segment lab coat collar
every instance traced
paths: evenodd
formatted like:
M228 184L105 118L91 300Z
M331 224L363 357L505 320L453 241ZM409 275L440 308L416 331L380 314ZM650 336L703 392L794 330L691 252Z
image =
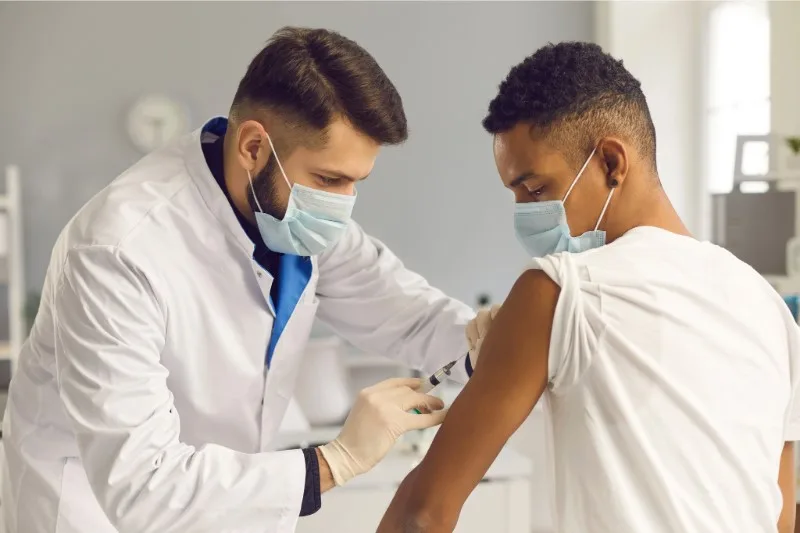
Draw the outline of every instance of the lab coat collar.
M186 137L182 148L185 163L188 173L198 189L201 196L209 209L220 223L248 255L252 256L255 247L253 243L244 231L236 217L232 207L207 165L201 144L203 132L207 126L202 127ZM221 117L211 119L209 123L217 120Z

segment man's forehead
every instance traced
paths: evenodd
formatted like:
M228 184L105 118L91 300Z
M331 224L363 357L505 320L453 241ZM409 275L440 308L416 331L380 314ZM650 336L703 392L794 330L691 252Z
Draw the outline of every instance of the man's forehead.
M544 141L530 134L530 128L526 125L519 125L511 130L498 134L495 138L494 148L496 157L503 159L506 165L529 165L535 163L551 151Z
M542 133L539 132L529 124L525 123L520 123L511 129L495 136L495 145L496 149L500 148L518 157L521 157L532 154L537 155L552 151L554 147L548 142L548 137Z
M310 150L300 147L293 156L311 170L329 177L343 177L354 180L361 180L370 174L373 169L376 160L377 152L373 153L362 151L355 152L347 150L340 150L328 148L318 151Z
M529 134L530 128L527 124L520 123L508 130L497 134L495 138L496 142L501 144L504 148L511 149L519 148L522 145L531 140L531 138Z
M516 181L533 176L540 177L550 175L559 174L567 168L567 162L563 153L544 138L531 133L529 127L524 130L516 129L498 135L495 141L495 155L497 166L503 180L507 186L513 186Z
M298 148L297 155L316 171L329 177L346 177L353 180L360 180L369 175L373 168L380 147L375 141L345 125L333 123L328 130L327 141L321 148L317 149Z

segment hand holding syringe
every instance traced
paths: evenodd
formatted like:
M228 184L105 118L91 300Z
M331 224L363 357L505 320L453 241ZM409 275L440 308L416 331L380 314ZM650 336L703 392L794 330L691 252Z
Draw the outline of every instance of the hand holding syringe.
M443 382L446 378L450 376L452 368L465 357L469 357L470 368L474 368L477 362L481 344L490 327L492 321L501 308L497 303L489 308L479 310L475 318L469 322L466 328L466 335L469 345L469 352L444 366L424 380L423 384L418 388L419 392L427 394ZM417 414L421 414L420 410L414 409Z
M449 363L441 368L425 379L423 383L418 390L420 392L426 394L430 392L444 381L451 373L451 371L455 364L463 358L463 357ZM417 409L412 410L418 414L422 413Z

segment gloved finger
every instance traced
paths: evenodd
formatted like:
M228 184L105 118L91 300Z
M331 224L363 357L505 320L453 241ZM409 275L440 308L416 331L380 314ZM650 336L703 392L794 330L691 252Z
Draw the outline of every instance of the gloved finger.
M468 355L472 369L474 370L477 365L484 338L479 339L474 348L470 351Z
M490 310L481 310L475 320L478 332L478 339L479 339L485 336L489 329L491 324L492 318Z
M478 329L477 320L477 316L467 324L466 331L466 336L468 341L469 349L473 349L477 341L480 337Z
M374 385L364 390L370 392L385 390L404 388L415 390L419 388L422 385L423 379L419 378L389 378Z
M493 321L502 306L499 304L494 304L491 308L480 311L475 320L479 339L484 337L487 335Z
M439 425L444 421L447 413L447 409L443 409L427 414L406 414L404 420L404 431L425 429Z
M437 411L444 408L444 402L438 397L409 390L407 392L397 397L399 407L404 411L408 411L412 409L417 409L421 411L424 409L431 411Z

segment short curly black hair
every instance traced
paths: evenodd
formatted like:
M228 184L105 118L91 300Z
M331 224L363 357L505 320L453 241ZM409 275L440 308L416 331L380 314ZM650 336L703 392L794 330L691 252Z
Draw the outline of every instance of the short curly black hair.
M563 42L544 46L513 68L499 87L498 95L491 101L483 126L489 133L496 134L508 131L520 123L527 123L546 136L553 136L574 164L580 165L602 136L614 135L634 144L643 159L650 162L655 171L656 137L655 130L640 82L617 60L605 52L597 44L582 42Z

